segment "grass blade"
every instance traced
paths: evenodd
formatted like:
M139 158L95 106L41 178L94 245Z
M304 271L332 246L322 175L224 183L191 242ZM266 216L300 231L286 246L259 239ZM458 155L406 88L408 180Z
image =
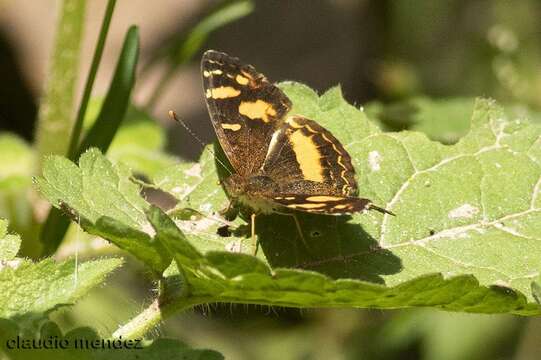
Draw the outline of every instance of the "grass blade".
M98 40L84 90L74 126L72 132L67 156L72 160L76 160L75 157L78 144L79 144L80 136L82 130L83 122L96 75L101 59L110 24L116 3L116 0L109 0L105 12Z
M75 98L75 93L84 25L86 0L63 0L61 7L60 19L56 33L56 38L51 61L51 65L44 95L40 105L36 133L38 159L40 164L44 155L51 154L64 154L68 146L68 141L72 125L72 114Z
M126 35L120 57L109 89L104 101L100 112L95 122L90 129L79 147L75 157L77 158L90 147L97 147L105 154L116 132L126 113L130 100L131 93L135 80L135 73L139 51L139 41L138 28L135 26L131 26Z

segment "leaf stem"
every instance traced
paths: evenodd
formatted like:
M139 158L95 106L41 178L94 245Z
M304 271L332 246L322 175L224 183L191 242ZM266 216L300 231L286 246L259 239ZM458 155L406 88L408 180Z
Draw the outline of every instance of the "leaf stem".
M158 298L156 299L141 313L120 328L112 334L112 338L119 338L121 337L125 339L130 338L141 338L146 333L157 325L163 319L163 311L160 307Z
M177 297L173 302L161 302L159 298L153 301L145 310L125 324L112 334L112 338L134 339L141 338L161 322L170 316L184 310L205 302L209 299L190 298L188 297L183 301Z
M71 137L67 155L71 160L75 160L74 158L77 153L77 149L79 142L85 115L96 75L102 56L104 47L114 10L116 4L116 0L109 0L104 15L96 47L83 93Z

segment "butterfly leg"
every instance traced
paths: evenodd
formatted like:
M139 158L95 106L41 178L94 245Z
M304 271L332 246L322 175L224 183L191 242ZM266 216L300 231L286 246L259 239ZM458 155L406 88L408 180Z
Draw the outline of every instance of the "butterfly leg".
M307 243L304 237L301 226L296 214L295 213L277 212L278 214L288 216L293 218L296 226L296 228L301 240L303 243L306 249L309 250L308 244Z
M255 223L256 213L252 213L251 216L251 237L252 243L253 255L256 256L258 251L259 243L258 239L256 238L255 229Z
M238 215L239 210L238 209L233 202L229 202L228 206L226 208L219 211L219 214L224 217L224 219L228 221L232 221L235 220Z

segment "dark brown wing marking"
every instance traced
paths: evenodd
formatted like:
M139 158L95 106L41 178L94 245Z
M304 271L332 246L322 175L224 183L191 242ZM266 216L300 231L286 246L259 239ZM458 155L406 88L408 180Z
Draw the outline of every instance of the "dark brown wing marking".
M251 66L243 64L237 59L226 54L214 51L207 51L203 56L201 67L206 100L213 126L223 150L237 173L242 176L246 176L259 168L263 163L272 134L283 122L284 117L291 107L291 103L281 90L271 83Z

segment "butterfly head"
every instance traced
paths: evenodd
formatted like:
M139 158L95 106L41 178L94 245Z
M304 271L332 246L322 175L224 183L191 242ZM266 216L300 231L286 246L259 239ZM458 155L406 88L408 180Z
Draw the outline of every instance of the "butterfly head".
M233 174L221 181L227 193L231 198L236 199L245 192L246 182L245 178L237 174Z
M257 175L245 177L237 174L233 174L227 178L222 182L229 197L232 202L251 208L253 212L267 214L275 212L276 205L272 203L269 199L270 194L279 191L277 183L273 181L270 177L266 176Z
M222 182L226 190L230 197L235 198L240 198L244 196L255 196L270 192L277 191L278 186L270 177L257 175L246 177L237 174L233 174L227 178Z

